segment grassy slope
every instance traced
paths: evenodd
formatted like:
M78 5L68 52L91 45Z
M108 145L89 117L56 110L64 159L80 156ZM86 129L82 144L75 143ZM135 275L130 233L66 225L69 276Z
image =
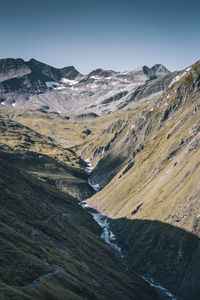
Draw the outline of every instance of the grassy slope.
M42 136L37 141L33 131L13 122L5 121L1 136L0 165L0 200L0 215L1 231L0 238L1 250L0 259L1 263L0 278L0 299L7 299L107 299L148 299L157 298L153 291L138 277L128 271L119 258L115 257L112 250L98 237L101 231L97 224L93 220L77 203L75 199L67 193L60 192L54 185L52 174L59 176L64 173L71 176L79 181L81 172L62 163L63 154L55 159L47 156L47 151L51 153L51 147ZM35 152L28 152L29 146L16 138L17 133L21 136L24 131L34 140L34 150L43 148L39 155ZM52 266L60 271L58 273L41 280L35 288L25 287L40 275L52 272ZM45 264L44 257L45 257L50 265ZM70 155L71 152L66 151L65 155ZM71 191L72 187L70 185L67 190ZM58 154L61 148L57 147ZM79 164L77 157L75 162ZM12 149L7 148L12 145ZM74 165L73 155L72 160Z
M128 124L112 144L92 176L94 181L108 175L112 168L114 158L118 157L117 173L110 176L108 185L101 191L89 200L90 205L116 220L113 224L113 231L118 234L118 241L127 252L128 259L137 269L147 273L170 288L185 299L196 299L199 292L199 283L200 275L198 270L200 266L199 257L200 246L199 239L200 235L199 202L200 188L199 184L200 168L200 98L199 85L200 63L196 63L187 75L168 89L163 97L156 99L151 103L144 103L129 120ZM126 168L132 162L134 163L132 167Z
M14 121L12 121L4 117L0 121L1 126L0 128L1 138L0 143L4 149L10 148L24 155L23 166L29 173L45 180L51 181L54 185L58 186L73 196L80 198L88 198L93 192L87 182L87 177L84 170L85 166L83 161L71 149L67 149L58 144L49 137L42 135L26 126Z
M198 177L200 161L199 162L200 152L199 146L200 136L199 130L200 108L200 100L199 91L195 91L193 95L185 95L186 100L182 99L182 102L177 109L173 106L178 101L175 96L169 97L168 95L170 91L167 91L165 97L152 104L144 104L136 116L132 116L126 124L111 146L105 155L103 159L108 166L104 165L104 172L110 164L106 156L112 157L119 155L123 158L120 165L121 170L104 189L90 200L90 203L95 203L101 211L105 211L108 215L116 218L121 217L136 218L147 218L165 220L172 210L174 214L180 212L180 206L184 206L191 196L193 200L198 194ZM138 211L136 216L130 216L135 207L143 201L143 207ZM128 171L123 173L127 166L126 164L134 160L134 165ZM168 118L163 121L163 116L170 107L174 107L169 114ZM185 229L191 230L193 228L189 227ZM193 222L190 215L191 224ZM188 78L184 79L187 83ZM110 200L106 201L109 196ZM179 86L183 83L179 82Z

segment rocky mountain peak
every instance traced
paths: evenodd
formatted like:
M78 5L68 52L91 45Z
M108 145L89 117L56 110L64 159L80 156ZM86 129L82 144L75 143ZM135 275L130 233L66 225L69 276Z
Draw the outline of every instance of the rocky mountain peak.
M13 58L8 58L4 59L0 59L0 82L3 81L7 80L12 78L21 77L31 72L29 68L26 64L24 60L20 58L15 59Z
M42 63L40 62L33 58L32 58L27 62L32 63Z
M61 75L58 69L55 68L47 64L41 62L34 59L30 59L27 63L27 64L30 68L33 74L34 74L47 81L48 80L56 81L61 79Z
M157 77L164 75L170 72L169 71L169 70L161 64L156 64L150 68L149 67L145 65L142 67L142 71L143 71L145 75L149 75L151 76L153 75Z
M104 70L100 68L98 68L94 70L88 74L89 77L94 76L104 77L108 77L114 75L116 72L112 70Z
M72 80L76 79L78 76L83 75L77 71L74 66L69 66L67 67L61 68L60 71L62 75L62 77Z
M69 66L62 68L55 68L49 65L36 60L32 58L26 63L29 65L33 72L41 73L45 76L49 78L46 79L56 81L61 79L63 77L69 79L75 79L77 76L82 75L73 67L75 66Z
M162 74L160 73L165 74L169 73L169 71L166 67L161 64L155 64L155 65L151 67L151 71L155 72L157 74Z
M145 65L142 67L142 71L145 73L143 74L149 74L150 68Z

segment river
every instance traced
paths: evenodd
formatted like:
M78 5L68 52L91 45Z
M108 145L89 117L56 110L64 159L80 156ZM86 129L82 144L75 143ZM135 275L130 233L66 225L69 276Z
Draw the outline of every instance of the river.
M114 242L116 239L115 235L113 233L110 228L109 219L105 216L96 211L91 207L87 204L87 200L85 200L80 202L80 205L91 215L92 215L94 220L101 226L102 230L101 237L115 252L115 253L123 259L125 259L122 249ZM169 299L174 300L178 300L172 293L165 288L161 286L158 282L156 282L151 278L146 278L144 275L138 274L139 276L149 283L149 285L155 288L160 296L162 300ZM83 161L85 161L87 165L85 170L86 172L89 176L88 181L89 185L93 188L96 193L99 192L100 188L98 184L93 185L91 182L90 178L90 174L91 174L94 168L91 163L91 159L86 159Z

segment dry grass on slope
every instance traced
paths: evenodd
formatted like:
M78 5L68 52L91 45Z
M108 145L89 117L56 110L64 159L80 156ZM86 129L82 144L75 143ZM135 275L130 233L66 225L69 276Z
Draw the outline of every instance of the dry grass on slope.
M120 138L110 151L110 155L116 153L121 148L125 152L129 153L129 159L136 144L143 142L144 147L134 158L134 165L124 173L123 172L127 167L127 159L126 164L123 168L102 191L89 200L90 204L109 216L115 218L124 217L129 218L157 220L168 222L192 231L196 219L199 212L199 188L200 162L200 149L199 145L200 139L200 106L198 90L195 94L183 95L182 99L178 98L179 106L170 111L167 117L163 119L165 112L163 108L164 100L166 99L169 107L173 106L174 99L165 98L155 102L153 111L149 106L149 114L145 113L146 107L143 111L144 119L143 125L141 127L140 115L133 117L132 121L137 136L137 139L133 145L130 139L130 127L123 131ZM187 81L187 78L181 80L179 86L183 84L183 80ZM123 143L126 138L128 143ZM174 87L177 88L177 82Z

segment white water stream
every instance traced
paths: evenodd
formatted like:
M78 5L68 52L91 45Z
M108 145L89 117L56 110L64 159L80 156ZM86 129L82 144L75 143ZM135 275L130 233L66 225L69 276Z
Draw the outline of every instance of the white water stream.
M123 260L124 256L122 250L117 244L113 242L114 240L115 242L116 238L112 231L110 229L109 219L105 216L95 211L91 210L89 205L87 204L87 200L83 201L81 201L80 204L88 213L92 215L94 219L101 227L103 231L101 235L101 237L106 243L112 247L116 254L120 256ZM142 275L138 274L139 276L149 283L149 285L157 289L158 293L163 296L164 299L178 300L172 293L158 283L156 282L152 279L147 278ZM89 176L91 172L92 172L94 168L91 163L91 159L86 159L85 162L87 163L86 172ZM92 185L91 181L89 177L88 181L89 185L96 191L94 192L99 192L100 189L99 184Z

